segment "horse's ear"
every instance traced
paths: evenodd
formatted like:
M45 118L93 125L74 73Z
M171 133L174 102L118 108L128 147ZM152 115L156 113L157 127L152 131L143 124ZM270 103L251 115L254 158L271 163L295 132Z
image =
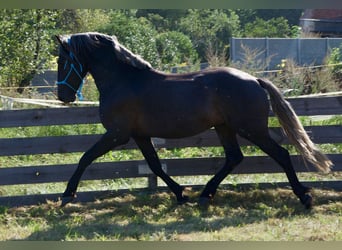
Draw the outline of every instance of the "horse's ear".
M62 39L60 35L55 35L55 37L60 44L63 45Z
M64 49L67 50L67 48L65 42L62 41L64 41L63 36L59 35L55 35L55 36L57 40Z

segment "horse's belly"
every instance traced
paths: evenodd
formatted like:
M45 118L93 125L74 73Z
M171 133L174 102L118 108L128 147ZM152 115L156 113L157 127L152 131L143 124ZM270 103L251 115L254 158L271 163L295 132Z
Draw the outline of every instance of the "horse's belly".
M164 128L162 129L148 130L146 131L141 135L150 137L169 138L182 138L192 136L200 133L210 128L212 126L203 126L201 127L197 126L194 128L188 128L190 127L174 124L172 127L168 126L164 126Z
M204 131L220 123L220 119L211 115L200 114L200 115L193 114L185 116L180 115L178 116L172 116L172 114L165 114L161 116L154 116L142 123L140 125L136 130L137 133L141 132L141 136L157 137L164 138L179 138L191 136L195 135Z
M182 84L177 88L175 87L164 89L156 94L151 90L146 92L150 95L144 95L144 98L139 102L141 104L138 109L137 116L137 121L136 133L141 132L146 136L166 138L177 138L191 136L197 134L223 122L217 104L213 99L212 91L199 84Z

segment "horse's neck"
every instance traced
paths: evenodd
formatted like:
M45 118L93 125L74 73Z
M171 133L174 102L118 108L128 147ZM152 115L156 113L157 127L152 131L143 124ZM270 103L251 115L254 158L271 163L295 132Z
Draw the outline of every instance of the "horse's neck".
M152 75L155 80L159 77L163 77L161 73L152 69L139 69L129 65L123 66L121 65L117 67L108 64L102 67L97 67L95 71L90 72L94 79L97 87L100 93L100 95L109 92L115 92L116 89L124 88L128 87L132 84L137 84L141 83L146 79L152 78Z

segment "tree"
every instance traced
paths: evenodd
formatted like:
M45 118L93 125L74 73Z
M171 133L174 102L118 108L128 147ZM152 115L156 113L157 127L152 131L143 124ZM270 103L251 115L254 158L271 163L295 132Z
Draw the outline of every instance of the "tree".
M157 35L156 40L157 49L162 65L162 69L169 69L170 67L185 63L188 65L193 64L197 61L198 57L197 52L193 48L192 42L191 42L190 38L182 33L175 31L169 31Z
M118 39L120 43L132 51L132 52L141 56L146 60L150 62L154 67L158 67L160 65L160 61L157 50L156 45L156 40L157 32L152 25L145 17L137 18L131 15L127 15L123 10L116 10L111 14L111 18L108 24L98 28L100 32L102 32L111 35L115 35Z
M141 9L136 12L136 17L144 17L148 19L154 26L158 31L164 32L169 31L176 31L179 24L181 18L187 15L188 11L187 9Z
M109 23L112 10L104 9L61 9L57 10L58 16L56 22L56 28L59 33L77 33L84 32L97 31L98 27L101 27Z
M332 67L329 67L334 78L336 82L339 82L341 88L342 86L342 45L338 48L332 48L331 52L330 50L330 55L327 57L326 62L328 65L332 65Z
M201 60L205 62L206 52L209 47L213 48L218 51L224 51L229 45L231 36L239 36L239 19L235 12L231 10L220 10L216 9L212 10L206 9L195 9L189 11L188 15L182 18L179 25L179 30L190 37L194 46L198 53Z
M247 23L245 26L244 36L247 37L291 37L292 35L292 31L287 21L284 17L273 18L269 20L264 20L260 18L257 17L255 21L251 23Z
M60 33L72 33L79 32L82 28L82 24L83 20L80 11L76 9L60 9L62 10L58 10L58 16L56 20L56 24L57 32Z
M295 25L299 25L299 20L303 12L303 9L256 9L255 12L255 16L265 20L269 20L273 18L283 17L283 18L287 20L289 25L291 26Z
M0 55L1 59L0 66L0 70L1 84L5 84L8 86L17 86L21 87L28 86L34 75L46 69L51 57L51 51L52 45L51 32L55 25L56 11L52 10L36 9L0 9Z
M256 10L252 9L236 9L235 12L238 16L239 17L240 25L243 29L247 23L251 23L255 20L256 16Z

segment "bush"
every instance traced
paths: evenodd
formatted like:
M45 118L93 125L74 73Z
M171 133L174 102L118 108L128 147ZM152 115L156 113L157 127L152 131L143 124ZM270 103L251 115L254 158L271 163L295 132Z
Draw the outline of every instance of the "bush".
M331 52L326 61L328 65L331 65L331 72L335 81L339 86L339 88L342 88L342 46L339 48L333 48L331 51Z
M178 64L186 63L187 65L195 63L198 59L198 54L193 48L192 42L191 42L190 38L182 33L174 31L166 32L160 34L156 37L156 41L157 49L162 64L160 68L164 69L168 69L173 66L180 65Z
M337 91L339 88L334 79L334 76L331 72L330 68L326 66L320 67L309 66L307 67L301 67L292 60L288 59L287 60L283 60L279 66L280 70L274 77L274 82L280 87L286 91L288 95L302 95L318 93L324 93L333 91Z
M244 36L247 37L291 37L297 33L297 32L292 31L294 30L289 26L287 19L283 17L273 18L269 20L264 20L260 18L257 17L255 21L251 23L247 23L245 26L245 32Z
M99 32L102 32L111 35L115 35L120 43L126 47L134 53L139 55L146 60L151 63L152 67L157 67L160 63L160 61L157 50L156 46L156 42L155 38L157 34L157 32L150 22L145 18L136 18L128 16L124 13L120 11L114 11L112 15L110 23L104 26L99 28Z

